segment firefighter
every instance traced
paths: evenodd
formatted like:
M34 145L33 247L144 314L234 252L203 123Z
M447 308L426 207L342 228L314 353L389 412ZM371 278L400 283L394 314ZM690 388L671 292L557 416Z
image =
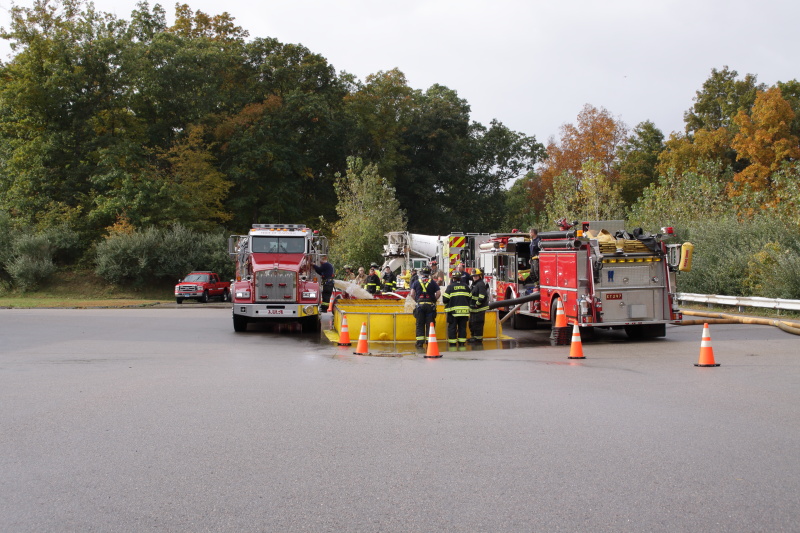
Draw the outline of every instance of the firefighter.
M539 260L538 256L540 251L540 239L538 235L538 229L534 228L529 228L530 242L530 274L528 280L536 285L539 283Z
M320 306L320 312L324 313L328 311L329 304L334 285L334 268L332 264L328 262L327 255L322 255L320 258L320 265L318 266L312 264L313 268L322 279L322 302Z
M447 320L448 342L451 347L457 346L458 344L465 345L467 341L467 323L470 317L470 313L471 293L463 282L461 282L461 273L458 271L454 271L451 277L452 281L446 288L442 298L444 303Z
M345 265L344 268L345 272L344 277L344 281L349 282L354 282L356 278L356 276L351 266L349 265Z
M474 268L472 272L473 284L472 282L469 325L473 336L467 342L474 343L481 343L483 340L483 335L485 319L485 313L488 309L489 299L489 290L488 286L483 279L483 271L479 268Z
M389 266L386 266L382 278L382 292L388 293L389 292L394 292L396 288L396 276L393 272Z
M419 278L418 271L417 269L411 269L411 274L408 286L409 289L417 282Z
M417 305L414 311L414 315L416 319L416 347L422 347L426 338L426 329L431 322L435 322L436 316L436 303L442 292L436 282L430 279L431 270L428 266L422 269L420 279L414 283L409 294L412 299L416 301Z
M377 275L376 270L377 266L373 262L373 266L370 266L369 273L366 279L365 287L367 291L371 294L379 294L381 287L381 278Z

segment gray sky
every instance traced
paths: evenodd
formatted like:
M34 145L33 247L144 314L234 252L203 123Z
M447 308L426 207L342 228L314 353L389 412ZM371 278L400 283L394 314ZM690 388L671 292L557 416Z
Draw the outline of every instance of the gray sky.
M603 2L584 0L407 0L400 2L373 0L225 0L181 0L194 9L212 15L227 11L254 37L274 37L285 43L300 43L327 59L339 72L348 71L362 80L369 74L397 67L404 72L411 87L424 90L437 82L456 91L471 104L472 119L487 125L493 118L544 143L551 136L558 137L561 124L573 123L585 103L607 110L630 127L651 119L665 134L683 129L683 115L713 68L731 67L742 76L750 72L767 85L800 78L800 30L800 2L794 0L607 0ZM94 0L96 8L128 20L136 0ZM174 13L174 2L162 2L171 23ZM3 26L8 22L7 12L0 11ZM17 5L31 5L33 0L18 0ZM0 0L0 6L9 7L9 0Z

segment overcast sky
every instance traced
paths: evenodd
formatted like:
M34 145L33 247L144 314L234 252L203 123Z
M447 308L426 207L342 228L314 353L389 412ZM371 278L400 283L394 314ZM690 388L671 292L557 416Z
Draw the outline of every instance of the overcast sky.
M411 87L424 90L437 83L454 90L471 105L473 120L488 125L493 118L544 143L551 136L558 138L561 125L574 122L585 103L605 109L630 127L649 119L666 134L683 129L683 113L692 106L694 96L713 69L727 65L741 76L752 72L765 84L800 79L800 0L549 0L406 0L402 2L379 0L232 0L182 0L193 9L212 15L227 11L254 37L274 37L285 43L299 43L328 59L338 72L348 71L362 80L371 73L398 68L404 72ZM96 8L129 20L136 0L95 0ZM174 2L162 2L170 22L174 19ZM32 0L17 0L16 5L31 6ZM7 11L2 10L2 25L7 25ZM0 0L1 7L9 8L11 0Z

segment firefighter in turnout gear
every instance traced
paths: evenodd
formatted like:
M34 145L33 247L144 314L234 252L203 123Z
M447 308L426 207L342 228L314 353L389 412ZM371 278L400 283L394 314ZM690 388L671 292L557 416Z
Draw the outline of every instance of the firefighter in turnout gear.
M435 322L436 316L436 307L437 301L441 294L441 290L436 282L430 279L431 269L425 266L422 270L421 278L412 285L410 295L417 303L414 313L416 320L416 347L422 347L426 338L427 328L431 322Z
M485 319L485 314L488 309L489 299L489 288L483 279L483 274L482 270L478 268L474 268L472 272L473 284L472 282L470 309L470 329L473 335L467 342L474 343L479 343L483 341L483 335Z
M382 277L382 292L386 293L389 292L394 292L396 289L396 275L394 274L389 266L386 266L384 273Z
M369 274L366 279L366 283L365 287L367 291L371 294L375 294L380 292L381 285L381 279L376 272L376 266L370 266Z
M452 282L447 286L443 296L448 327L448 342L451 347L458 344L465 345L467 341L467 323L470 317L470 312L471 294L466 285L461 280L461 273L455 270L452 275Z

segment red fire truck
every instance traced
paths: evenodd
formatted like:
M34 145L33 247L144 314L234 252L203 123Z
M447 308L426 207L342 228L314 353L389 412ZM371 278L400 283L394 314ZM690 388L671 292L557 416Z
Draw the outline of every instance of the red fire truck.
M321 280L311 265L319 261L320 256L327 254L327 239L303 225L297 224L254 224L248 235L235 235L230 237L228 243L229 253L236 263L236 278L231 288L234 331L245 331L248 323L267 320L300 321L304 331L318 331L320 327L319 306L321 299Z
M691 244L667 244L663 241L671 235L671 228L665 228L666 233L651 235L635 229L632 235L623 229L607 230L602 223L583 222L580 230L566 230L540 233L539 281L531 276L530 238L518 233L493 235L492 246L482 252L492 255L491 287L495 301L492 305L513 313L509 320L513 328L524 329L544 320L554 325L558 302L562 304L569 325L625 330L629 337L660 337L666 334L666 323L678 323L682 318L676 299L676 273L683 264L690 265Z

